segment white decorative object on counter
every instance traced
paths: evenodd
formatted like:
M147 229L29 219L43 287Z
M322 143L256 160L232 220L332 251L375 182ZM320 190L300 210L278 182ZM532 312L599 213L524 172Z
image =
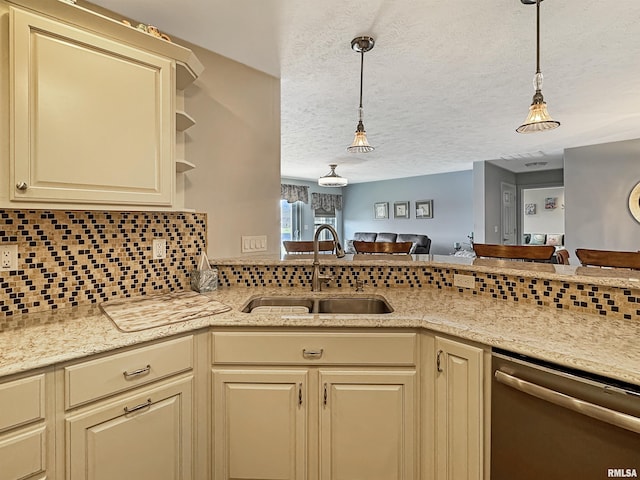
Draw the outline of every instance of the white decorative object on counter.
M218 279L218 271L210 266L206 253L202 252L199 260L197 269L193 270L189 273L191 289L200 293L210 292L217 289Z

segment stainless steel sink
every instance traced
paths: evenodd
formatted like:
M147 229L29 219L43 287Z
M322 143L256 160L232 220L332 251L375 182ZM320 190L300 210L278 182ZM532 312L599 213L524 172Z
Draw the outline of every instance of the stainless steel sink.
M303 313L316 314L346 314L375 315L391 313L393 309L389 303L382 296L363 296L345 297L341 296L331 297L299 297L277 296L266 296L252 299L240 310L245 313L293 313L298 314Z
M296 313L297 309L292 307L302 307L307 309L306 312L298 311L297 313L310 313L313 311L315 301L311 298L303 297L273 296L267 296L251 299L244 307L241 311L245 313L250 313L257 309L261 312L265 312L268 308L260 308L258 307L284 307L280 309L283 313L288 310L292 313ZM275 308L273 310L275 313Z
M317 313L348 314L382 314L391 313L393 309L384 298L378 297L333 297L335 298L317 299Z

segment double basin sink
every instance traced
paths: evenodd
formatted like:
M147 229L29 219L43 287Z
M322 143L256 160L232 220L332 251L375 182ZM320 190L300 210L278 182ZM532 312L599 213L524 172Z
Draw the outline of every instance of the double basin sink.
M240 311L247 313L285 313L302 314L306 313L313 314L358 314L373 315L390 313L394 310L382 296L361 296L347 297L343 296L313 297L264 296L251 299Z

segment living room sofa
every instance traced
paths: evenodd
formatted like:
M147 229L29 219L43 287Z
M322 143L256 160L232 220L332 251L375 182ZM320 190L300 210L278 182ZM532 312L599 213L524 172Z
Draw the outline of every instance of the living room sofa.
M379 232L381 233L371 232L355 232L353 238L347 242L347 253L355 253L352 244L353 240L373 242L389 242L393 243L402 242L412 242L413 246L410 253L419 254L429 254L430 250L431 240L427 235L413 234Z
M564 234L533 233L524 233L524 245L552 245L556 247L562 247L564 244Z

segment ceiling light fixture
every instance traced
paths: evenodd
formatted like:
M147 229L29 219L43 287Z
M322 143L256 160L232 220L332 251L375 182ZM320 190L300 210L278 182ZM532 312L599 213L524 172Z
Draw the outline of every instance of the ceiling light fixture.
M536 47L536 73L533 81L535 93L533 97L533 101L530 107L528 115L524 123L517 128L515 132L522 133L531 133L554 129L560 126L560 122L553 120L549 114L541 91L543 82L543 76L540 70L540 2L543 0L521 0L521 3L527 5L536 3L536 38L537 42Z
M330 164L330 172L324 176L320 177L318 180L318 185L325 187L343 187L348 184L348 180L345 178L338 175L335 171L337 164Z
M366 135L363 123L363 107L362 103L363 81L363 71L364 53L369 51L373 48L375 43L373 38L368 36L363 36L352 39L351 46L354 51L361 54L360 90L359 119L354 139L351 145L347 148L347 152L354 153L367 153L373 151L374 147L369 144Z

